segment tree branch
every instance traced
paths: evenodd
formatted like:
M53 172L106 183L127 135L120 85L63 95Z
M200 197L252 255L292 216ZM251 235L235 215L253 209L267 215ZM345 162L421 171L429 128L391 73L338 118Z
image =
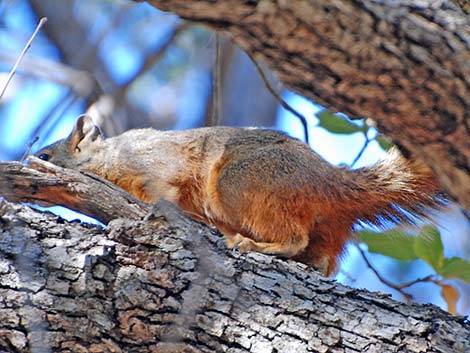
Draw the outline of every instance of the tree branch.
M236 353L261 352L417 352L443 353L466 352L470 350L470 328L463 321L431 305L405 304L397 302L384 295L345 287L321 276L306 265L256 253L243 254L227 250L221 238L205 227L189 220L167 205L159 206L152 221L134 221L127 219L116 219L110 222L106 230L77 223L58 222L57 217L5 202L0 208L0 350L20 352L47 351L140 352L232 352ZM122 208L122 204L113 203L114 208Z
M345 287L321 276L310 267L296 262L253 252L245 254L228 250L218 233L186 217L170 203L157 203L151 217L141 220L150 208L113 185L92 175L63 169L31 157L29 167L13 162L0 164L0 192L10 200L40 203L50 205L57 203L108 222L107 229L62 221L48 213L42 213L3 201L0 208L0 350L23 352L35 351L158 352L298 352L317 351L436 352L443 353L470 351L470 328L467 323L431 305L403 304L382 295Z
M95 175L62 168L34 157L29 157L29 167L17 162L0 162L0 194L11 201L18 202L36 203L45 206L52 206L57 205L64 206L97 219L105 224L116 218L141 219L149 212L150 206L132 196L113 184Z

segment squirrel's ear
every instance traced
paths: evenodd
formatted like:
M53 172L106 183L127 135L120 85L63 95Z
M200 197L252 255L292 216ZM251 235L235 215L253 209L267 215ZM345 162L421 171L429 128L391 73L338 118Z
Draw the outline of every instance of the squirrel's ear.
M73 130L71 134L68 139L71 150L74 151L79 147L80 143L83 147L83 145L94 141L103 138L102 134L98 126L94 125L93 121L88 115L82 115L78 117Z

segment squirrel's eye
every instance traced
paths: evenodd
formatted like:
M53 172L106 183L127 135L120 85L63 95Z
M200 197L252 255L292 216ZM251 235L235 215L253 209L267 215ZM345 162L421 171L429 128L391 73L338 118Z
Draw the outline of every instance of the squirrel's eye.
M37 157L40 159L44 161L48 161L50 157L50 155L45 153L41 154Z

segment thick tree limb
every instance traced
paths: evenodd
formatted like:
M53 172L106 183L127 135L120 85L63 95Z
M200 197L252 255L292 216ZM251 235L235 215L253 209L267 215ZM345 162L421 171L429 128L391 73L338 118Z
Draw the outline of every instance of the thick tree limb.
M32 158L32 165L27 167L14 163L1 163L0 168L0 193L17 201L40 201L47 204L59 203L104 220L112 220L105 231L100 227L66 222L51 214L37 212L26 207L5 202L0 207L0 351L17 352L283 352L432 352L450 353L470 351L470 325L431 305L405 304L397 302L384 295L345 287L321 276L306 265L256 253L243 254L227 250L220 236L206 227L190 220L168 202L158 203L153 216L144 221L139 220L149 208L100 178L74 171L65 170Z
M396 302L386 296L348 288L323 277L301 264L255 253L245 255L227 251L220 237L211 233L209 229L179 216L177 211L163 206L163 213L152 222L119 219L111 222L106 233L101 228L58 222L56 217L6 202L2 208L0 225L0 350L12 352L54 351L79 352L307 352L468 352L470 348L470 330L467 324L433 306L411 305Z
M264 62L277 73L287 87L335 111L341 111L352 117L367 117L376 120L381 131L387 133L402 147L422 159L433 168L441 183L460 204L470 209L470 19L449 1L372 0L272 1L190 0L148 0L150 4L162 10L174 12L186 19L210 25L230 32L237 43L245 50ZM461 1L464 9L467 1Z

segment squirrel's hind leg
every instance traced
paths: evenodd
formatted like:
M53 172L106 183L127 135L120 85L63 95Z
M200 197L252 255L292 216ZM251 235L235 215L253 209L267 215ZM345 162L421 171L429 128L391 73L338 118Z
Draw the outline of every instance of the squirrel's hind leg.
M294 237L298 241L278 242L257 242L251 239L240 234L236 234L235 236L230 237L226 237L227 248L237 248L244 252L251 251L255 251L267 254L272 254L279 255L287 257L292 257L299 253L306 248L308 241L308 236L302 237Z

